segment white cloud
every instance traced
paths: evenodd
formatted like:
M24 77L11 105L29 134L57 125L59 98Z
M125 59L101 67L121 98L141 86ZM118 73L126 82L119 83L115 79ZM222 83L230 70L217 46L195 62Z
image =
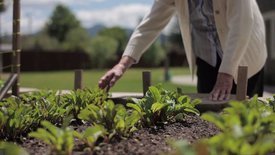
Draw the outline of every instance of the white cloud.
M99 23L108 26L120 26L124 27L133 28L137 25L140 19L149 11L151 6L148 4L126 4L124 5L114 6L110 8L91 10L80 8L73 10L79 20L82 22L83 26L87 28ZM75 4L76 3L81 5L88 1L93 2L98 2L109 1L107 0L78 0L77 2L74 0L22 0L23 4L22 3L21 16L21 30L23 34L25 33L36 32L40 30L45 24L54 8L47 6L62 2L68 5L71 3ZM8 11L3 14L2 27L2 32L11 34L12 28L12 11L11 6ZM38 5L35 7L33 6Z
M59 3L70 5L68 4L82 4L96 2L103 2L108 0L76 0L78 1L74 0L22 0L22 5L27 6L42 6L47 7L55 5Z
M135 27L138 23L139 19L145 15L149 10L151 6L139 4L131 4L129 5L123 5L111 8L112 9L96 10L98 11L88 10L80 10L80 11L76 13L77 17L80 19L85 27L89 27L90 26L99 23L101 23L107 26L112 26L117 25L115 26L130 27Z

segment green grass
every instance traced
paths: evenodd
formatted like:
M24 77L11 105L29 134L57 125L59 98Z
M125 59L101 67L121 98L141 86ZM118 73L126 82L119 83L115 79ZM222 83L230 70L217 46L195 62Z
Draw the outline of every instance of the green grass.
M142 71L151 71L152 81L152 85L162 83L165 89L174 90L178 87L182 88L184 92L188 93L197 91L194 86L186 86L173 84L170 82L163 82L163 68L158 68L156 69L129 69L110 91L115 92L142 92ZM68 90L73 89L74 75L74 71L58 71L56 72L23 72L20 79L22 87L28 87L42 89L52 89L57 90L66 89ZM84 86L90 88L96 88L99 78L108 70L85 70L83 76ZM170 68L170 75L178 75L189 74L188 68Z

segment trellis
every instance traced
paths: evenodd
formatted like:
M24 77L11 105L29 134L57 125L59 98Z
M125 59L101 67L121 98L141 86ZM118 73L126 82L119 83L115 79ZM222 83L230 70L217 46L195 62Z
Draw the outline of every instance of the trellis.
M20 44L20 0L13 0L13 23L12 46L12 51L2 52L0 54L12 54L12 60L10 65L5 66L4 65L2 69L6 69L9 68L11 69L11 73L9 77L5 82L4 86L1 88L0 93L0 100L1 100L5 97L8 92L8 90L12 88L12 95L18 96L19 94L20 80L19 82L20 74L20 51L21 53Z

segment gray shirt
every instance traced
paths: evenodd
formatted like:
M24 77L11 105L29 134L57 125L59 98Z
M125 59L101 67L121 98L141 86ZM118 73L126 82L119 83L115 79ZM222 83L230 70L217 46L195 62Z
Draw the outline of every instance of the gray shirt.
M212 0L188 0L189 4L190 21L191 25L192 47L194 52L196 56L205 61L212 66L215 67L217 63L217 56L222 57L222 51L217 32L214 19L213 8Z

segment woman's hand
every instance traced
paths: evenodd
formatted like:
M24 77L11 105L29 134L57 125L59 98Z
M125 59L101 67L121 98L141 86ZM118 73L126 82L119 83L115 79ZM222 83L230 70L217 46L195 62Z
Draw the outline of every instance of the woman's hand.
M135 61L134 59L128 56L123 56L118 64L113 67L113 68L106 72L104 76L101 77L98 83L99 88L103 89L107 88L107 91L121 78L124 73Z
M106 72L104 76L101 77L98 83L99 88L103 89L107 88L107 90L115 84L117 80L121 78L123 74L126 70L126 66L125 66L122 64L118 64L116 65L111 69L107 72Z
M218 73L217 78L216 84L215 85L212 91L211 91L209 99L215 101L219 100L217 101L228 100L230 97L230 95L233 83L233 76L225 73Z

